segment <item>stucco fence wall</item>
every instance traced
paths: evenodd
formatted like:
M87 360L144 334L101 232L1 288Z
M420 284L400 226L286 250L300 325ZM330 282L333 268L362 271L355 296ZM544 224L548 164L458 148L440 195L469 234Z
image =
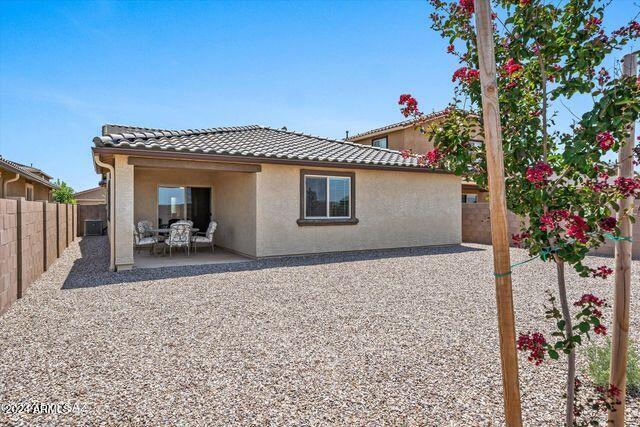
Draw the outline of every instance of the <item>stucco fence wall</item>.
M16 199L0 199L0 314L4 313L14 301L23 296L32 284L49 267L68 245L73 240L73 236L68 235L67 230L74 230L74 206L40 201L27 201L23 198Z
M75 205L76 213L76 219L74 222L76 229L75 235L78 237L84 236L85 220L99 220L103 221L103 227L107 226L107 204L93 204L91 205Z
M470 243L491 244L491 229L488 203L462 203L462 241L466 243ZM633 251L632 255L634 259L640 259L640 227L637 222L634 226L633 241ZM521 219L509 211L508 220L509 236L520 232ZM596 250L592 251L593 255L614 256L614 243L608 240L607 243ZM640 219L638 213L638 208L640 201L636 201L636 218ZM509 242L513 245L513 241Z

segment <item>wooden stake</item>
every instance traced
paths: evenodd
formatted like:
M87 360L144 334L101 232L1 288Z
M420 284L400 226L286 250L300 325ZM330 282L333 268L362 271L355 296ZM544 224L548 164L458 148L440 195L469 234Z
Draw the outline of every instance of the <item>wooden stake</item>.
M609 411L608 417L609 423L615 426L624 426L625 414L626 382L626 373L628 342L632 253L632 241L620 240L615 242L615 288L613 308L612 345L609 382L620 390L620 398L621 404L615 406L615 411ZM629 126L629 135L621 147L618 154L618 177L633 178L633 151L635 139L635 122ZM620 232L622 237L633 237L632 224L627 212L633 205L633 197L629 197L621 201L617 217ZM623 62L623 76L637 76L637 58L636 53L624 55Z
M522 426L516 345L515 327L510 268L509 240L507 222L507 211L505 193L504 170L501 128L497 91L495 58L491 9L489 0L475 0L476 26L483 113L484 139L486 150L490 196L490 215L492 238L498 319L504 399L504 411L507 426Z

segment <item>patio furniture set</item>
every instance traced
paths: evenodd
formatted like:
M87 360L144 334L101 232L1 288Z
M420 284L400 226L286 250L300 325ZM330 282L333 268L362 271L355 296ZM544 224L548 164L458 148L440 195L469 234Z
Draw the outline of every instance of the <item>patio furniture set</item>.
M161 245L162 249L161 254L165 257L167 247L169 250L169 256L172 256L172 249L184 248L186 254L189 255L192 247L197 254L197 246L210 246L212 254L214 251L214 234L217 227L217 221L210 222L205 232L201 232L198 228L193 227L193 222L189 220L179 220L174 222L168 227L155 228L151 222L147 220L140 220L134 227L134 245L138 252L145 248L149 248L150 254L155 255L157 247Z

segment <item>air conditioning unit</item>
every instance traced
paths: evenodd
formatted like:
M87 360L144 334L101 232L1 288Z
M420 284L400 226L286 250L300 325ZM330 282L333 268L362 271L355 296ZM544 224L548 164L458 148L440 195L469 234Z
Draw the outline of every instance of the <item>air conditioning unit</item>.
M95 219L88 219L84 221L84 236L101 236L103 233L103 220Z

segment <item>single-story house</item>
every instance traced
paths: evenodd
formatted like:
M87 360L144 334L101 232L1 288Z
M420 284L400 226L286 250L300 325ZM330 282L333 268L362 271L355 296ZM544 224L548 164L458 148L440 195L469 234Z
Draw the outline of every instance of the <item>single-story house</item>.
M74 198L78 205L97 205L106 204L107 192L106 187L99 186L91 189L84 190L74 193Z
M43 201L52 201L52 190L56 188L56 185L50 182L51 176L41 170L30 165L26 165L9 160L0 156L0 197L5 198L13 198L22 197L30 201L42 200Z
M196 228L204 229L210 219L217 221L216 244L230 251L256 258L342 251L457 244L461 243L461 178L447 172L419 167L413 158L404 158L398 151L259 126L226 127L197 130L170 130L104 125L102 135L94 138L93 156L97 173L107 176L112 268L122 270L134 267L133 228L137 221L146 219L159 228L178 218L192 219Z

